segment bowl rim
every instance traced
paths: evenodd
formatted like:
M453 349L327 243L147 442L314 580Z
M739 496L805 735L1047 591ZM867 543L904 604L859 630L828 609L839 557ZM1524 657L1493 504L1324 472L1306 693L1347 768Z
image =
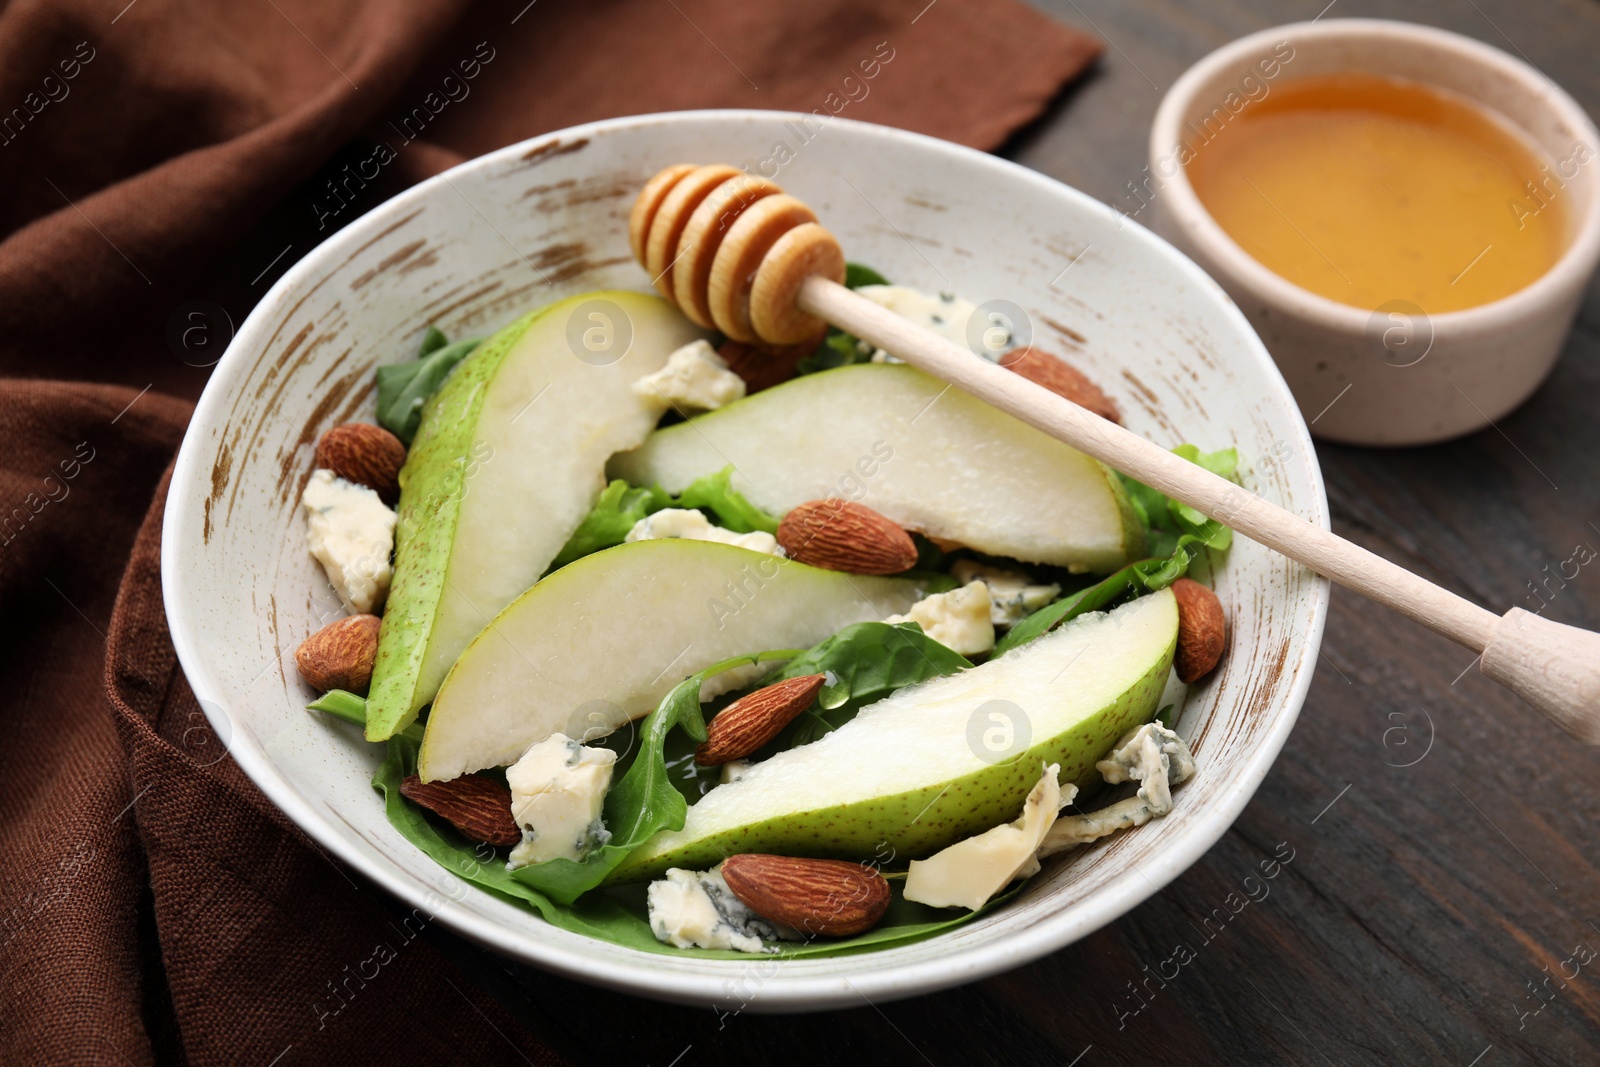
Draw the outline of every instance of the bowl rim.
M1590 162L1600 161L1600 133L1581 106L1562 87L1528 63L1493 46L1455 32L1401 20L1366 18L1336 18L1284 24L1248 34L1207 54L1185 71L1164 95L1153 120L1148 146L1149 167L1154 171L1178 143L1182 119L1207 82L1269 45L1287 38L1295 45L1304 41L1401 39L1513 80L1575 132L1590 153ZM1265 304L1320 327L1349 335L1364 335L1374 313L1323 296L1286 279L1255 259L1224 230L1200 201L1181 163L1160 188L1172 218L1215 268ZM1480 334L1507 328L1560 301L1565 292L1582 286L1600 263L1600 187L1598 183L1563 255L1532 283L1489 303L1445 312L1423 312L1436 333ZM1498 115L1522 133L1519 123ZM1427 78L1407 78L1428 85Z
M1088 935L1137 906L1191 866L1227 832L1263 780L1297 720L1315 670L1331 594L1329 581L1317 576L1308 586L1310 616L1301 615L1303 645L1293 669L1293 684L1258 747L1242 760L1234 777L1182 838L1146 867L1126 870L1096 895L1031 927L1025 940L1013 934L933 959L877 967L855 975L773 975L741 1010L779 1012L824 1010L933 992L1016 968ZM311 250L279 278L241 325L196 406L174 466L164 515L160 564L165 609L179 664L217 734L233 728L203 651L203 632L184 589L183 562L176 555L181 525L194 520L172 504L205 478L197 466L208 433L224 416L228 382L258 351L277 309L290 294L413 207L467 173L494 168L540 147L637 128L734 121L785 122L801 113L747 109L703 109L598 120L540 135L462 163L378 205ZM555 973L623 992L699 1006L728 1002L729 969L688 972L653 966L661 957L639 952L637 963L595 958L555 943L505 939L505 928L492 918L456 907L455 900L426 887L414 869L388 853L370 854L348 843L330 816L315 809L277 769L264 747L251 744L228 751L261 792L316 842L411 907L423 908L455 932L481 945ZM1326 492L1311 435L1280 373L1243 314L1200 267L1142 224L1123 218L1150 249L1219 302L1219 312L1234 320L1244 341L1241 353L1292 421L1294 443L1306 458L1316 525L1330 529ZM963 160L1076 202L1083 209L1117 214L1110 206L1035 170L946 140L835 116L834 121L892 145L908 145ZM439 865L418 853L430 870Z

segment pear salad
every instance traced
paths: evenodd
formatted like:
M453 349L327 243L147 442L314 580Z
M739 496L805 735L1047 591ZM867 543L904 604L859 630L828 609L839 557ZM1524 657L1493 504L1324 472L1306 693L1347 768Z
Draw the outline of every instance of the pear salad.
M487 891L530 907L555 926L640 950L716 957L825 955L926 937L1003 903L1052 855L1165 815L1196 764L1171 720L1184 688L1215 669L1227 644L1226 617L1207 580L1232 538L1227 528L836 328L806 344L779 348L731 341L695 326L664 298L606 290L574 296L529 313L485 340L450 340L430 326L416 359L377 369L377 424L342 424L323 434L303 496L308 542L345 611L295 652L314 710L361 726L387 753L374 779L392 826L435 861ZM925 294L852 263L846 283L874 301L1115 422L1119 408L1091 380L1056 356L1014 342L1005 321L952 294ZM1236 453L1181 446L1184 458L1233 478Z

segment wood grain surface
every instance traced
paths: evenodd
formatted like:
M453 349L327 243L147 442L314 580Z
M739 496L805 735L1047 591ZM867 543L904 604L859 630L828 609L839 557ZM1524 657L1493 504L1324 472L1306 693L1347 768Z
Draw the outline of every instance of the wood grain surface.
M1039 962L970 987L913 1000L803 1017L722 1016L601 991L515 965L434 928L430 933L480 984L463 997L498 997L578 1064L881 1064L1448 1064L1457 1067L1600 1063L1599 749L1584 749L1477 672L1470 653L1380 608L1336 591L1320 669L1294 735L1247 810L1218 846L1162 892L1113 925ZM1500 612L1518 604L1562 622L1600 627L1600 562L1577 564L1600 550L1600 304L1592 289L1567 350L1552 379L1516 414L1452 444L1393 452L1320 446L1336 531ZM1318 15L1322 0L1295 6L1255 0L1048 0L1044 9L1108 42L1098 70L1006 148L1005 155L1113 203L1144 168L1147 130L1162 92L1200 55L1246 32ZM1335 0L1322 17L1392 17L1433 24L1476 37L1534 63L1594 114L1600 105L1600 5L1578 0L1410 0L1383 4ZM1274 854L1293 855L1262 899L1246 898L1243 880Z

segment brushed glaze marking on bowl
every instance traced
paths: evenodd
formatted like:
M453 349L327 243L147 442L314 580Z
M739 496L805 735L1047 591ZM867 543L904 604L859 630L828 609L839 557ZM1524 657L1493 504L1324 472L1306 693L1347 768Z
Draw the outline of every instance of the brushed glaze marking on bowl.
M244 772L323 848L452 928L504 953L584 980L683 1003L731 1005L728 963L632 951L550 928L532 913L473 888L424 856L390 828L368 783L383 750L359 740L359 730L303 710L311 696L284 659L339 606L304 544L297 496L319 434L339 422L373 418L372 368L408 359L429 322L455 337L487 334L532 306L591 288L648 288L628 253L622 188L681 158L757 159L784 135L785 114L721 111L611 120L507 148L414 188L354 221L286 272L238 331L198 407L175 468L163 535L163 591L180 661L208 711L237 721L230 750ZM1257 475L1261 494L1326 525L1327 507L1304 423L1254 332L1212 281L1137 224L1120 223L1103 205L1011 164L942 142L838 119L784 170L783 184L815 206L856 259L903 283L955 290L976 301L1006 298L1043 320L1072 361L1123 405L1129 427L1166 445L1238 446L1247 461L1284 456ZM1328 587L1305 570L1241 538L1215 580L1234 631L1225 667L1187 694L1178 721L1202 760L1172 814L1117 841L1059 857L1009 905L936 939L835 959L784 960L748 1010L815 1010L930 991L1009 969L1095 931L1171 880L1227 831L1292 728L1315 664ZM942 249L909 246L871 205L881 204L901 233L939 233ZM563 275L554 285L536 272L536 261ZM838 185L844 171L869 202ZM1081 248L1095 249L1062 276Z

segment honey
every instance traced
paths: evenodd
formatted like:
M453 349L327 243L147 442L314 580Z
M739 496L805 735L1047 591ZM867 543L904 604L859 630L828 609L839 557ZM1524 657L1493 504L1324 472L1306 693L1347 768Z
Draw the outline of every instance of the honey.
M1183 157L1188 178L1207 211L1244 250L1276 274L1312 292L1368 311L1403 300L1431 314L1476 306L1508 296L1539 278L1562 256L1568 234L1568 213L1559 175L1522 136L1491 115L1455 96L1404 80L1351 73L1312 77L1275 86L1229 119L1225 126L1187 144Z

